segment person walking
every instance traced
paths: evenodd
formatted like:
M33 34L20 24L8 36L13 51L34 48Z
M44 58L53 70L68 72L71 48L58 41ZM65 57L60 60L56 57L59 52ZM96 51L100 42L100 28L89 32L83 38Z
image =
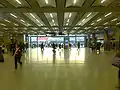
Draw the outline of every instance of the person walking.
M21 66L22 66L21 58L22 54L20 47L20 45L17 45L16 48L16 50L14 54L14 59L15 65L15 69L17 69L17 63L18 61Z
M2 51L2 47L0 47L0 62L4 62L3 52Z
M77 47L78 45L78 49L77 50L81 49L80 48L80 42L78 42Z

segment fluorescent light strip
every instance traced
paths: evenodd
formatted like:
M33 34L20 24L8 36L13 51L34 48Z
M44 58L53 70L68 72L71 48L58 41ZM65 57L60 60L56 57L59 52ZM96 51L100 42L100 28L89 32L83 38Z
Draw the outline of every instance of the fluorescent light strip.
M0 24L0 25L5 26L7 26L5 24L1 23Z
M68 25L68 23L65 24Z
M106 17L112 14L112 12L111 12L107 14L104 16Z
M120 23L120 22L116 24L117 25L119 25Z
M48 4L48 0L45 0L45 3Z
M72 14L71 12L69 15L69 19L72 15Z
M81 25L81 23L78 24Z
M27 23L27 26L31 26L31 24Z
M91 25L94 25L94 23L91 23Z
M107 0L101 0L101 3L103 3Z
M31 13L30 14L31 16L36 19L34 15Z
M14 23L15 26L20 26L18 24Z
M16 0L17 3L22 4L19 0Z
M39 23L41 22L37 19L35 20Z
M81 21L84 22L86 20L84 19Z
M73 3L74 4L76 4L76 0L74 0Z
M105 23L103 24L106 25L109 23L107 22Z
M98 22L102 20L102 19L101 18L96 21Z
M111 21L115 21L119 18L116 18Z
M52 22L56 22L53 20L52 18Z
M10 23L12 22L6 19L4 19L6 22Z
M68 18L67 22L71 21L69 20Z
M97 27L93 28L95 29L99 28Z
M19 20L25 23L25 21L21 19Z
M53 17L52 13L51 12L50 15L52 19Z
M108 27L105 27L106 30Z
M10 15L16 18L17 18L17 16L11 13L10 14Z
M86 16L88 17L93 13L90 13Z

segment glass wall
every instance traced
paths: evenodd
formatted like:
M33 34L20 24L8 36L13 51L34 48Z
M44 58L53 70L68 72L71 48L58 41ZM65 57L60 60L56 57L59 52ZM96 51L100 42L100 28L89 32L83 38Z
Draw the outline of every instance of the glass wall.
M76 47L78 42L80 42L80 45L83 47L85 43L85 37L83 36L57 36L53 37L47 36L43 36L33 35L35 36L31 35L28 35L27 40L28 38L27 42L28 42L30 47L41 47L39 46L43 43L45 47L51 47L51 46L53 43L58 44L64 44L64 39L65 37L69 37L69 43L70 43L72 47Z

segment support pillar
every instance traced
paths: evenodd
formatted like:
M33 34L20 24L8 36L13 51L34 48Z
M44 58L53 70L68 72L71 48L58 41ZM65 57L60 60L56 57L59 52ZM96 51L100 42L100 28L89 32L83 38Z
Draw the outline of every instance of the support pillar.
M106 51L110 51L110 39L108 34L108 30L104 30L104 50Z
M91 44L90 34L88 34L87 46L88 47L90 48Z

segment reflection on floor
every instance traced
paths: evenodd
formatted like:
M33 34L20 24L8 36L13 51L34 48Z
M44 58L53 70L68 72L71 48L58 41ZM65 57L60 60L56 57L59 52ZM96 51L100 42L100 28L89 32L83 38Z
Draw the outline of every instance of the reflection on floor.
M56 49L56 53L53 53L53 49L51 48L45 48L42 52L40 48L36 48L34 49L29 49L28 53L29 52L30 53L25 54L25 58L29 61L32 62L36 62L36 61L40 63L53 63L54 60L56 64L57 63L84 63L85 57L85 50L86 49L82 48L78 50L76 49L78 48L74 48L67 50L69 49L64 49L66 50L62 49L58 50L60 49Z
M4 55L5 59L5 63L0 63L0 90L116 90L116 86L118 85L118 81L117 74L118 69L112 66L111 65L112 58L114 54L114 52L102 52L98 56L95 52L93 53L88 49L81 48L78 52L76 48L74 48L70 50L56 50L56 54L53 54L52 49L50 48L46 48L43 53L39 48L37 49L38 48L34 49L29 49L28 52L23 55L22 60L24 63L22 68L20 69L19 67L17 71L14 70L14 58L9 54Z

